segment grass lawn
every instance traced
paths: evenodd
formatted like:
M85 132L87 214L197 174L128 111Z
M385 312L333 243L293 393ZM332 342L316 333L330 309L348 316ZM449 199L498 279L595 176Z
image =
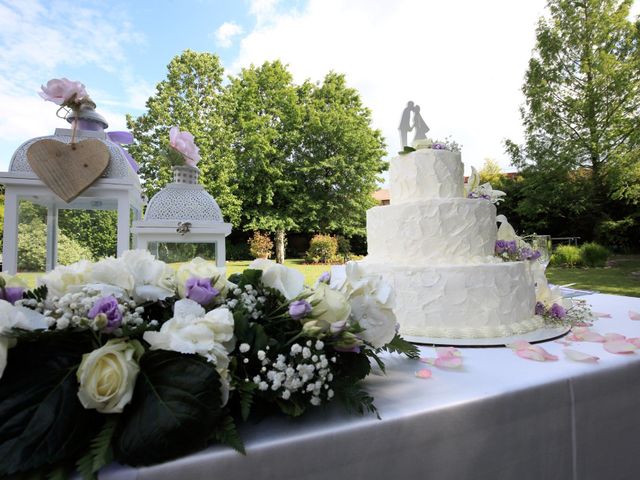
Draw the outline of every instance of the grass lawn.
M576 283L572 288L593 290L604 293L636 297L640 297L640 255L614 255L609 261L607 266L603 268L572 268L548 267L546 271L547 277L551 283L562 285L570 283ZM638 275L633 275L634 271Z
M608 266L603 268L571 268L549 267L546 272L550 282L560 285L575 283L573 287L579 289L594 290L599 292L627 296L640 297L640 274L632 276L632 272L640 272L640 255L629 255L625 256L612 256ZM285 265L299 270L305 275L305 284L312 286L320 275L324 272L330 270L330 265L305 265L302 259L289 259L285 261ZM247 268L251 261L227 261L227 276ZM31 286L35 286L36 278L42 273L23 273L19 275Z

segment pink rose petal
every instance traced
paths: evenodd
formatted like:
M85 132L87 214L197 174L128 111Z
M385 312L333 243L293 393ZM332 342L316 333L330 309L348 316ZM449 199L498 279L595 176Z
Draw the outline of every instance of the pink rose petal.
M630 338L626 339L627 341L628 342L633 344L640 349L640 337L636 337L634 338Z
M544 356L544 355L539 352L533 350L525 349L521 349L519 350L515 350L516 355L517 355L522 358L543 362L546 360Z
M599 357L594 356L575 350L567 348L564 348L563 351L566 357L572 360L580 362L592 363L596 363L599 359Z
M607 340L601 335L597 333L592 331L585 327L575 327L572 330L572 334L568 338L569 340L576 341L581 341L594 342L601 343Z
M598 318L612 318L612 315L608 313L596 312L592 312L592 315Z
M419 371L415 372L415 376L422 379L428 379L432 377L432 373L431 370L427 369L420 369Z
M461 352L457 348L453 347L436 347L436 353L438 357L442 357L461 356Z
M629 342L625 340L616 340L612 341L604 342L603 346L605 350L611 353L618 354L629 354L634 352L639 348L633 343Z
M435 361L435 359L434 358L426 357L422 357L418 360L421 362L427 364L433 365Z
M444 357L436 358L434 362L434 366L445 368L458 368L462 365L463 361L461 357L457 356L452 356L450 357Z
M568 346L572 345L572 343L568 341L562 340L555 340L554 343L556 343L560 344L564 346Z
M636 320L636 321L640 320L640 312L630 310L628 313L630 319L632 320Z
M617 333L606 333L604 337L607 342L609 341L613 341L624 340L627 338L625 336Z

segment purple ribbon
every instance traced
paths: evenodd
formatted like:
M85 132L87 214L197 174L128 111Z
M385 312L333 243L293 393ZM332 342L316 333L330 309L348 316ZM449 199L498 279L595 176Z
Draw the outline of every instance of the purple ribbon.
M125 157L128 161L133 170L138 174L139 167L136 161L135 161L127 150L123 148L123 145L128 145L133 143L133 136L130 132L124 131L115 131L111 132L107 132L107 135L110 140L115 143L118 144L123 153Z

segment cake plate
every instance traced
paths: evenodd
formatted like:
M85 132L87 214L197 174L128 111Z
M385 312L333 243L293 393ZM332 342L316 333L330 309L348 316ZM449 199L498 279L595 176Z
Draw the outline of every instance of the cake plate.
M564 336L571 330L571 326L558 326L541 328L527 333L505 337L469 338L443 338L402 335L404 339L412 343L429 346L481 347L504 347L509 344L519 340L523 340L532 343L540 343L555 340Z

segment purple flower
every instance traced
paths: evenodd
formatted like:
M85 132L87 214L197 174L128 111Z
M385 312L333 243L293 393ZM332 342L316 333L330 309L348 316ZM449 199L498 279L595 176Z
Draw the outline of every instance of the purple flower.
M211 279L207 278L191 277L185 283L185 297L192 300L203 306L210 304L217 295L219 295L220 291L211 285Z
M535 306L535 314L538 315L544 315L545 311L545 307L543 303L538 301Z
M554 303L550 309L550 315L555 318L561 319L565 317L566 315L566 310L560 305L556 303Z
M508 242L504 240L497 240L495 243L495 250L496 254L500 254L505 252L506 250L507 252L507 246Z
M541 257L541 253L539 250L535 250L530 257L529 260L534 261Z
M431 148L434 149L439 150L443 150L447 147L443 144L439 143L434 143Z
M94 319L99 315L105 315L107 322L107 324L104 330L110 332L114 330L120 326L122 320L122 316L117 299L113 296L106 296L98 299L93 305L88 314L89 319Z
M321 283L327 283L327 285L330 281L330 272L326 271L322 273L318 279L318 282Z
M4 300L12 304L15 304L15 302L23 298L24 288L22 287L5 287L0 289L0 300Z
M506 241L507 245L507 249L508 253L513 254L515 254L517 250L517 244L516 240Z
M292 302L289 307L289 314L293 320L299 320L301 319L311 312L312 308L310 303L304 300L298 300Z

